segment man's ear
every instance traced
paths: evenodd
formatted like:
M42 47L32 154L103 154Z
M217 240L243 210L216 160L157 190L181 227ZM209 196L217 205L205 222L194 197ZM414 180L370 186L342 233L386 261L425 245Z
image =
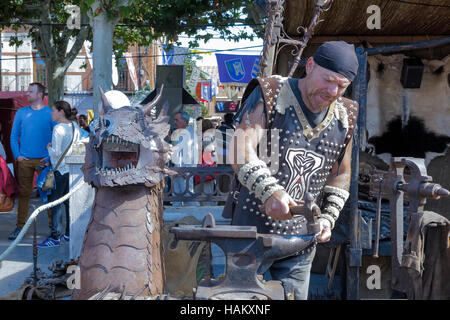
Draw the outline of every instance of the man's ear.
M309 75L312 71L314 67L315 63L313 59L313 57L309 57L307 61L305 66L306 74Z

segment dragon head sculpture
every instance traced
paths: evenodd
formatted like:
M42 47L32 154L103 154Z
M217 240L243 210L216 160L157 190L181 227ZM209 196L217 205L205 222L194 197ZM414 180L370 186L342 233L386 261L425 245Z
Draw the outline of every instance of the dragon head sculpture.
M141 108L130 106L128 98L121 92L112 90L106 93L100 88L102 99L102 107L97 118L90 123L90 140L86 147L85 163L82 168L85 181L96 188L143 184L149 187L156 185L168 174L174 174L165 165L170 158L171 146L163 140L167 135L170 128L167 105L163 108L158 118L153 121L152 117L155 112L154 107L160 99L163 88L155 99Z

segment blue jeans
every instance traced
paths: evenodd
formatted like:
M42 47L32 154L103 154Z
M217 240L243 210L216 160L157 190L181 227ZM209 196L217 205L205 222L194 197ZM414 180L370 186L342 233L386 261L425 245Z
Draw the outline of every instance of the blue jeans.
M69 236L70 225L69 208L69 198L66 201L59 205L51 208L52 218L52 222L51 233L50 237L54 239L59 239L62 233L62 215L63 205L65 206L66 214L66 224L65 235ZM58 171L54 172L55 179L56 189L52 191L51 195L49 197L49 202L55 201L65 195L69 192L69 172L63 175Z
M272 264L262 265L258 273L263 274L269 270L272 280L277 280L282 282L285 294L285 299L289 299L288 295L293 294L294 300L307 300L308 294L311 267L316 251L316 247L315 245L309 249L305 249L305 253L275 261Z

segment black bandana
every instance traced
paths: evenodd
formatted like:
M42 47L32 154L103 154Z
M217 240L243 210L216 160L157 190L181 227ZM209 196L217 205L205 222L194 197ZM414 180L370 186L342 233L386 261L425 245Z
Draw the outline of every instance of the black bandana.
M353 44L349 44L343 41L329 41L331 42L326 42L320 46L314 55L313 58L315 62L322 67L345 76L348 80L353 81L357 73L358 67L358 62Z

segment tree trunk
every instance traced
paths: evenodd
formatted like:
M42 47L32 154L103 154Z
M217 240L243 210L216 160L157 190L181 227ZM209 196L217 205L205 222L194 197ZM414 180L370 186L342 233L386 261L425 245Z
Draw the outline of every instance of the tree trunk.
M49 61L47 63L47 75L48 97L48 106L51 107L55 101L62 100L64 99L64 79L66 72L62 67Z
M100 85L105 92L110 90L113 88L112 77L112 61L114 28L118 21L118 18L113 21L109 20L106 12L104 10L96 16L90 16L90 22L93 32L93 82L94 102L93 106L95 117L98 115L98 106L101 99L98 88ZM99 1L96 1L91 7L93 12L95 12L99 6Z
M50 18L52 10L50 4L50 0L41 1L40 14L40 19L43 24L38 31L33 34L33 39L39 54L45 62L47 71L47 80L49 107L55 102L64 98L64 78L67 70L77 56L84 43L88 36L89 26L83 26L75 37L73 45L69 52L67 52L67 47L73 31L67 27L57 30L52 27ZM85 12L81 17L81 23L85 24L88 18Z

